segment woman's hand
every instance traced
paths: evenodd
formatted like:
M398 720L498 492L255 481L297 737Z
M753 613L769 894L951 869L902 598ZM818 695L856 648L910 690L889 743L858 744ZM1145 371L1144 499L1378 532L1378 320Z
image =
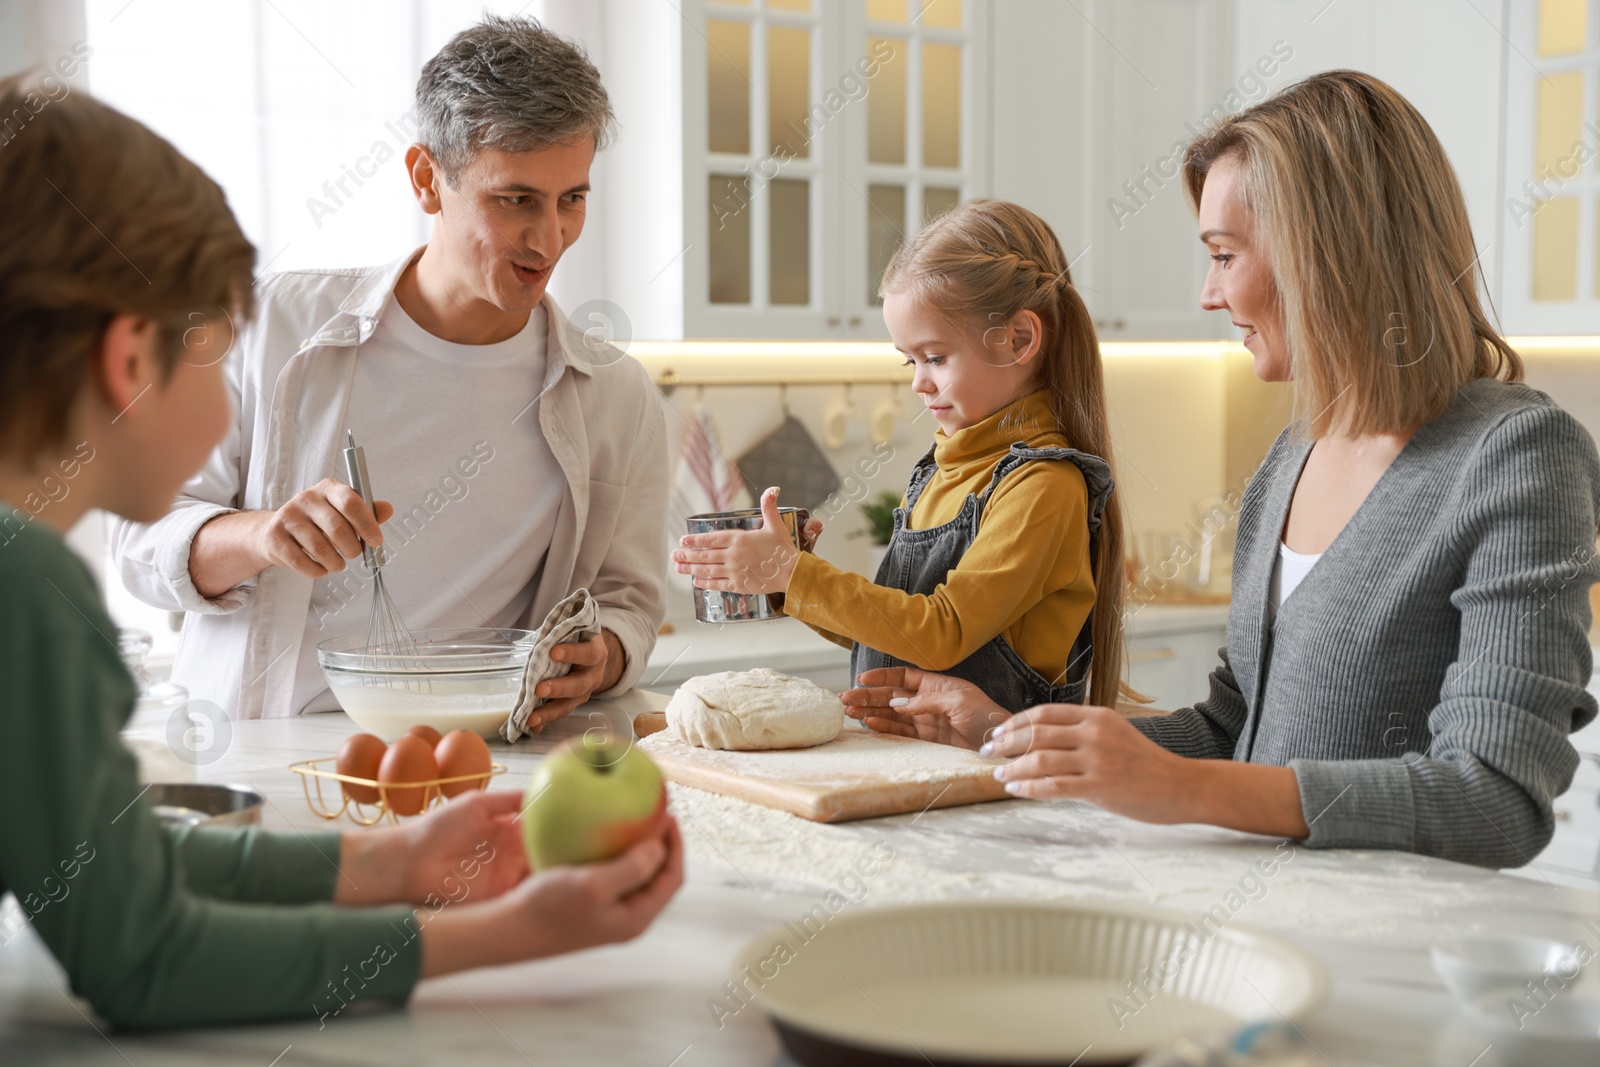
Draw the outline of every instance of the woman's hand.
M479 905L466 898L460 904L416 913L422 932L422 977L433 977L469 968L518 962L632 939L647 929L683 883L683 847L676 821L663 812L651 833L618 858L604 863L551 869L529 877L499 897Z
M503 893L527 877L528 867L518 821L523 798L520 790L471 791L397 827L350 832L342 835L340 873L334 896L335 903L364 905L406 902L420 905L467 899L490 899Z
M989 743L980 750L983 755L1015 757L1013 762L996 769L995 775L1012 795L1041 799L1070 797L1088 800L1108 810L1147 822L1164 823L1195 821L1196 786L1190 772L1196 761L1177 756L1149 739L1112 708L1053 703L1028 709L997 729Z
M672 555L677 573L691 575L697 588L745 594L781 593L785 590L800 552L784 524L778 510L778 488L769 488L762 494L761 505L764 521L761 529L752 531L729 530L685 535ZM817 523L807 551L821 532L821 524Z
M1110 811L1150 823L1203 823L1254 833L1303 839L1311 833L1300 802L1297 776L1292 768L1219 759L1192 759L1179 756L1154 743L1113 708L1055 703L1037 706L1011 718L979 752L987 756L1015 757L1012 763L996 769L995 775L1012 795L1043 799L1070 797L1088 800Z
M893 667L868 670L858 677L859 687L840 694L848 715L877 732L889 733L972 749L980 747L995 728L1011 719L1011 715L988 698L978 687L964 680L911 667Z

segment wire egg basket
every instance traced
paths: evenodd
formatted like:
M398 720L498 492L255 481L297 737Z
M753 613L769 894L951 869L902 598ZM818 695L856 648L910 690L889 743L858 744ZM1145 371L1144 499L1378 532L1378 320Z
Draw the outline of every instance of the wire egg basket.
M507 768L499 763L491 763L489 772L403 783L389 783L342 774L333 769L337 762L336 756L299 761L290 765L289 770L300 775L308 807L321 818L332 821L343 815L362 826L372 826L384 821L397 825L402 816L392 808L390 792L423 790L422 803L416 814L422 814L446 799L442 787L459 783L470 783L479 791L487 788L492 777L506 772ZM342 783L369 788L378 793L377 804L363 804L349 797ZM324 797L324 781L341 784L332 786L340 803L336 807Z

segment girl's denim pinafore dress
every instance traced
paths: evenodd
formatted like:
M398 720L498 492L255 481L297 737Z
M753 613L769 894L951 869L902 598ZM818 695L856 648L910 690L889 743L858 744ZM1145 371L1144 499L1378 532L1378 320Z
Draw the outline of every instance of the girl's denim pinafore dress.
M927 529L908 529L909 514L937 468L932 448L915 466L907 491L905 507L895 508L892 538L874 583L922 595L931 595L957 565L977 535L983 511L992 493L1006 475L1029 462L1072 462L1083 472L1088 492L1088 520L1091 560L1096 558L1103 510L1113 488L1110 467L1103 459L1071 448L1030 448L1016 442L996 466L989 484L981 495L968 495L958 515L947 523ZM966 659L942 673L966 680L980 687L994 702L1014 713L1042 703L1082 703L1087 697L1087 679L1092 660L1091 621L1087 619L1079 634L1062 636L1072 644L1064 676L1048 680L1028 666L1000 633ZM901 660L855 642L850 660L853 684L864 670L891 666L923 666Z

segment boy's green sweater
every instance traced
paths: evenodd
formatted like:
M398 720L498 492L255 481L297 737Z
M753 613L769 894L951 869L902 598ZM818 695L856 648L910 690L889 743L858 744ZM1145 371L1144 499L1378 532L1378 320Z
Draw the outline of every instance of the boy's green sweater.
M154 1028L269 1019L331 1019L352 999L405 999L419 976L420 946L410 906L353 909L331 904L341 850L337 833L277 834L248 830L170 829L159 821L142 793L135 759L118 737L133 708L137 690L119 655L114 628L88 570L52 529L0 504L0 789L0 893L13 892L28 920L65 969L75 990L116 1026ZM0 923L0 948L19 932L14 912Z

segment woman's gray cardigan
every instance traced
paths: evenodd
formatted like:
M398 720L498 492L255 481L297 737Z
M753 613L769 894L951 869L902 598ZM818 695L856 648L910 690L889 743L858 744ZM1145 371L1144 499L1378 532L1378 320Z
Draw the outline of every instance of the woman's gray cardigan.
M1131 720L1145 734L1176 754L1288 766L1295 770L1311 847L1399 848L1490 867L1525 865L1549 842L1553 831L1552 799L1570 786L1579 758L1566 736L1596 718L1597 702L1585 689L1591 674L1589 587L1600 579L1594 544L1600 511L1600 461L1589 433L1545 395L1522 385L1484 379L1466 385L1441 417L1421 427L1270 623L1269 586L1290 500L1312 443L1292 428L1281 435L1243 494L1226 646L1206 700L1170 715Z

